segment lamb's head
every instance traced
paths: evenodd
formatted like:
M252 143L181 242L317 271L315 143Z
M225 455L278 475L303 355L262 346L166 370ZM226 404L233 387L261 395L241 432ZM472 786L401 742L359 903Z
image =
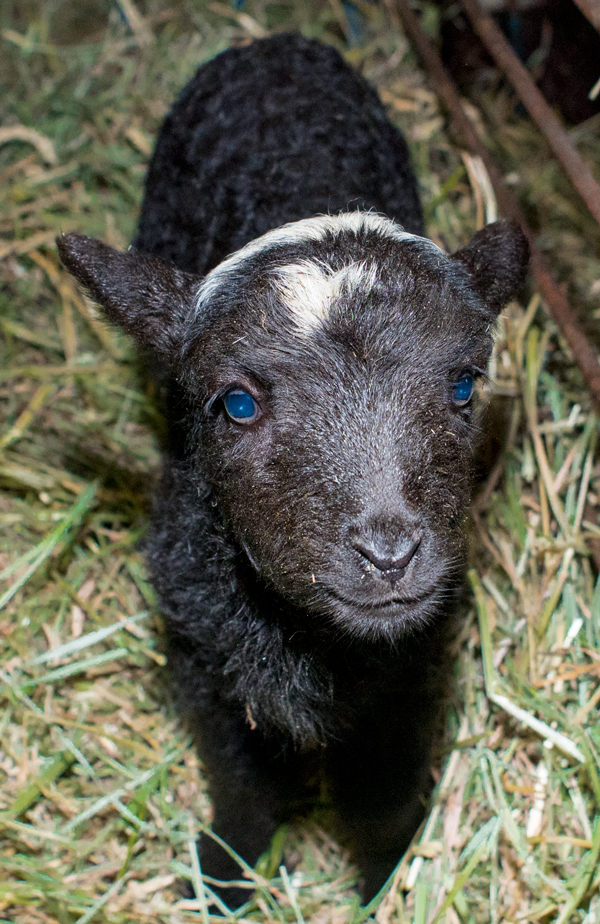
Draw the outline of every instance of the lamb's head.
M296 222L255 240L199 281L133 251L121 255L98 242L72 235L58 240L63 262L104 307L107 315L163 357L190 396L190 455L209 483L234 542L264 582L292 603L354 634L393 637L432 618L463 569L465 548L464 523L470 499L473 449L477 434L476 379L486 372L496 315L521 286L527 260L527 245L519 229L502 221L480 231L466 248L449 257L427 239L414 237L386 219L370 214L351 213Z

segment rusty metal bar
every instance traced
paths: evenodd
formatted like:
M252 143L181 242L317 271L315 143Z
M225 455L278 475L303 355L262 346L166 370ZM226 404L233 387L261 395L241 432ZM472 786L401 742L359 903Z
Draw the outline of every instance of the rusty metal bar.
M439 97L450 117L451 129L473 153L481 157L490 177L500 209L505 216L517 221L528 238L531 248L531 267L537 286L550 313L562 332L587 383L596 406L600 409L600 364L597 353L587 337L561 288L556 283L548 267L544 256L535 243L535 236L529 227L514 196L505 183L464 109L458 91L443 65L438 54L421 26L417 15L411 10L408 0L384 0L392 15L399 14L404 24L406 31L422 60Z
M515 89L521 101L544 135L553 151L592 215L600 226L600 185L595 179L589 167L581 157L572 141L560 124L553 111L514 52L493 18L482 10L477 0L460 0L476 32L489 52Z
M574 0L581 11L596 30L600 33L600 0Z

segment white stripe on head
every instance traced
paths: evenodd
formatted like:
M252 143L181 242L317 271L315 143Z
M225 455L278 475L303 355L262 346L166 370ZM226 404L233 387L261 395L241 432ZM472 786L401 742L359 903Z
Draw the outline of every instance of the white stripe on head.
M367 267L365 263L352 263L335 272L327 265L306 260L296 264L290 264L278 267L272 273L278 294L291 315L294 322L304 332L309 332L317 323L326 319L332 302L344 292L350 294L360 288L370 288L374 285L377 275L376 266Z
M331 216L327 215L313 217L286 224L270 231L250 242L216 266L205 278L199 286L196 303L196 311L220 289L248 259L261 252L283 245L323 240L328 233L338 235L348 231L356 234L362 231L371 232L395 242L414 241L425 247L439 250L432 241L405 231L397 224L384 216L371 212L354 211ZM314 275L312 270L308 275Z

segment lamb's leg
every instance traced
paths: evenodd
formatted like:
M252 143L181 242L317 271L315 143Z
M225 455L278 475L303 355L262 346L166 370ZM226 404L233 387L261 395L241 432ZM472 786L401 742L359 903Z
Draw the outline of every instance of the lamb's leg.
M252 868L261 855L266 851L277 828L283 820L276 793L274 798L269 786L255 785L242 785L231 788L225 784L223 788L211 786L210 792L212 797L214 812L211 829ZM206 833L202 833L197 846L203 873L207 876L225 882L244 878L240 864ZM252 889L233 886L210 886L233 910L252 898Z
M360 890L365 903L370 901L383 885L403 855L423 818L431 788L430 759L430 730L419 731L411 721L410 725L381 728L374 725L354 734L351 740L339 744L332 753L329 763L329 775L342 834L348 841L354 859L358 865L361 879Z
M278 826L277 822L263 804L251 801L254 794L244 791L232 794L228 793L227 806L223 806L217 797L215 801L215 814L211 829L237 853L252 868L259 858L269 847L272 838ZM197 845L203 873L207 876L226 883L231 881L244 879L243 871L238 862L206 833L202 833ZM208 883L210 888L219 895L230 909L235 909L252 898L252 889L239 886L221 886Z
M275 831L299 809L304 793L304 760L290 749L285 752L280 741L265 739L258 730L251 730L242 713L232 713L228 707L219 710L218 722L212 714L210 727L197 728L198 747L208 773L209 791L213 805L212 831L225 841L251 868L268 848ZM236 860L221 847L209 834L203 833L197 845L203 874L225 882L243 878L243 872ZM236 908L251 898L252 890L239 887L216 887L211 886L230 908Z

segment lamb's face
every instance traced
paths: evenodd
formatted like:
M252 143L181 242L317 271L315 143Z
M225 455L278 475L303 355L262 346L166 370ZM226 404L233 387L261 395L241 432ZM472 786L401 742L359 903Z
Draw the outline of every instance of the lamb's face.
M189 391L196 409L190 428L191 449L211 484L233 538L263 580L289 600L353 633L393 637L427 620L439 607L461 571L464 554L464 522L469 501L476 416L472 394L474 380L485 369L491 348L491 328L498 312L520 287L527 266L528 244L519 229L502 221L485 227L464 249L449 258L430 242L408 234L384 217L358 212L297 222L266 234L227 260L201 281L134 250L123 253L77 234L57 240L63 263L103 306L107 316L161 358Z
M354 633L393 636L419 624L437 611L464 566L464 523L470 497L473 440L475 431L474 381L486 367L491 347L491 317L469 284L466 272L431 243L385 229L357 234L351 231L317 240L293 241L250 254L215 280L209 276L200 295L199 331L186 361L187 378L201 408L196 450L232 533L258 574L282 595Z

